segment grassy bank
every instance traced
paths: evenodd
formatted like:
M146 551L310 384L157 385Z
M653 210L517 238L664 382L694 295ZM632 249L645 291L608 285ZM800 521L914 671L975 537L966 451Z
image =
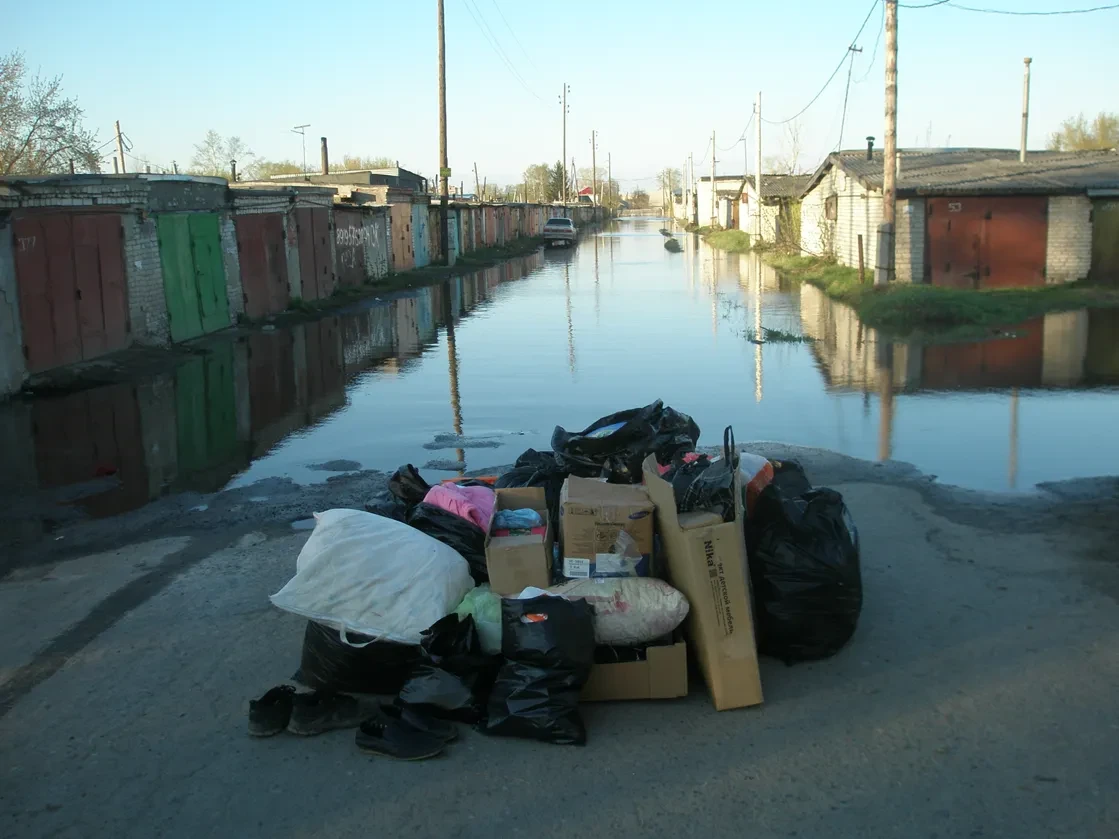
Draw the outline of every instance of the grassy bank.
M853 307L864 324L898 336L949 331L965 333L1018 324L1047 313L1095 307L1119 307L1119 290L1092 286L1084 282L1027 288L973 290L945 288L922 284L896 283L886 288L877 288L872 285L873 269L867 270L867 283L859 283L858 270L816 257L787 255L769 248L756 250L761 259L787 277L815 285L830 297ZM736 230L705 232L703 228L694 228L714 248L740 254L751 250L749 234Z
M867 283L859 283L858 270L813 257L792 256L766 251L760 257L785 276L811 283L833 298L852 306L866 325L897 335L958 329L962 327L988 328L1012 325L1049 313L1091 307L1119 307L1119 291L1078 283L1026 288L974 290L945 288L921 284L899 283L880 289L872 285L870 271Z

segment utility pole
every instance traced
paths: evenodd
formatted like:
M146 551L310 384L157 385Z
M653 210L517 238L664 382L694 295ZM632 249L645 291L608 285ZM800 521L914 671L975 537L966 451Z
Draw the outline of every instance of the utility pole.
M476 200L480 202L482 200L481 189L479 181L478 171L476 161L474 163L474 170L476 186Z
M1029 109L1030 87L1030 66L1033 58L1025 57L1024 63L1023 98L1022 117L1019 161L1025 164L1027 156L1027 142Z
M127 173L127 168L126 168L122 135L119 120L115 122L115 128L116 142L120 166L120 173Z
M451 256L449 248L448 213L448 183L451 173L448 162L447 143L446 88L444 12L444 0L437 0L438 62L439 133L440 177L440 242L443 256L447 264L451 264Z
M592 154L592 203L597 206L598 200L597 174L596 159L596 131L592 130L591 144Z
M568 112L567 97L570 88L565 81L562 86L562 92L559 98L562 111L562 155L561 162L563 169L563 178L562 201L566 205L568 201L568 175L566 165L567 156L566 153L566 117Z
M697 215L698 211L695 206L697 185L695 175L694 157L693 153L689 153L688 159L692 189L687 209L688 217L688 222L695 224L698 220Z
M297 133L301 135L302 143L302 159L303 163L302 168L302 173L306 179L307 173L306 153L305 134L305 128L310 127L310 123L296 126L291 129L292 133Z
M608 195L611 195L611 201L613 201L612 194L612 160L611 153L608 151L608 178L606 190Z
M755 227L754 235L759 242L762 237L762 175L762 132L761 91L758 91L755 108L756 138L755 163L756 192Z
M711 210L709 223L713 225L717 220L716 180L716 136L713 130L711 142Z
M894 245L896 213L897 133L897 71L898 31L898 0L885 0L885 122L883 201L882 223L879 227L875 279L875 286L887 285L894 277Z

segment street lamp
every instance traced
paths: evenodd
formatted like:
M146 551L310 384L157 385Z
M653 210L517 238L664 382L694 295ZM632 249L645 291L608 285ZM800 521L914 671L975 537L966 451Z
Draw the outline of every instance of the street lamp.
M302 170L305 179L307 175L306 155L305 134L305 128L310 127L310 124L296 125L291 132L300 134L302 138L303 163Z

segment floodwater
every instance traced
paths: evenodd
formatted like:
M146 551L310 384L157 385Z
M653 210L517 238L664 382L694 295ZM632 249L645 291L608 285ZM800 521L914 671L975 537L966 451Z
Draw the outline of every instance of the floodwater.
M74 502L94 516L131 510L169 492L245 486L268 476L315 483L343 471L418 465L432 478L513 462L525 448L548 448L554 425L580 429L605 414L660 399L694 416L703 431L701 444L719 444L724 426L732 424L738 441L775 441L832 449L858 458L906 460L945 483L1004 492L1031 490L1037 482L1119 473L1119 311L1082 311L1041 317L984 342L924 345L890 341L861 325L852 311L813 288L783 281L754 256L717 253L690 235L681 235L684 253L666 252L657 219L623 219L571 250L548 251L427 288L369 301L317 321L209 341L207 353L153 379L0 406L0 439L4 439L2 490ZM797 343L766 341L767 328L805 338Z

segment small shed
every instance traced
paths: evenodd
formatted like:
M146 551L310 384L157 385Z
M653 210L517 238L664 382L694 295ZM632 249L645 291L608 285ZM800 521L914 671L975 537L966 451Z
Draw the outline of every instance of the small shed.
M916 149L898 151L895 263L896 280L963 288L1023 287L1068 282L1088 277L1119 286L1119 157L1115 151L1029 152L1024 163L1015 149ZM812 175L802 194L800 248L805 253L832 257L847 266L858 266L860 236L866 266L875 266L877 229L882 217L882 154L871 150L833 152Z
M807 174L786 174L775 173L762 175L760 226L757 210L759 200L755 176L746 177L742 187L740 228L749 231L756 239L768 242L786 242L796 245L799 241L799 199L813 175Z

